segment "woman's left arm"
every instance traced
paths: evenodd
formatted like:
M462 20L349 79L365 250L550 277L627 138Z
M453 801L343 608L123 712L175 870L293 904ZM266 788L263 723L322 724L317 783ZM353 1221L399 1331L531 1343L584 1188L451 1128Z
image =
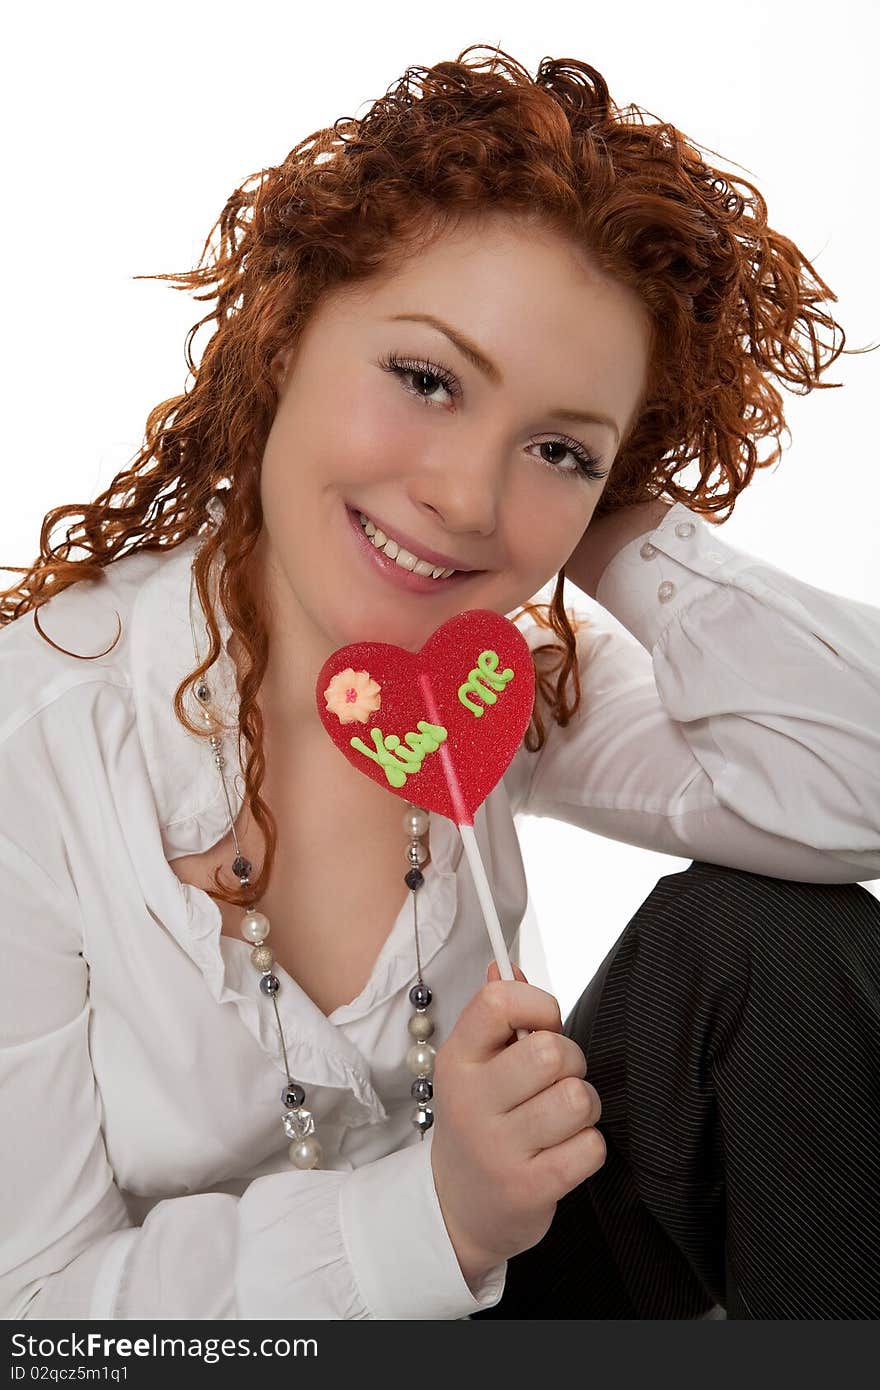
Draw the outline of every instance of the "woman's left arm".
M682 505L652 502L594 522L566 566L566 575L639 640L588 624L578 637L582 706L564 729L547 720L548 742L531 761L527 783L516 811L561 819L632 844L774 876L820 882L862 881L880 877L880 610L808 585L722 539L721 532Z
M593 519L565 566L566 577L591 598L596 599L598 586L609 564L628 542L635 538L644 536L661 525L674 504L658 500L654 500L621 509Z

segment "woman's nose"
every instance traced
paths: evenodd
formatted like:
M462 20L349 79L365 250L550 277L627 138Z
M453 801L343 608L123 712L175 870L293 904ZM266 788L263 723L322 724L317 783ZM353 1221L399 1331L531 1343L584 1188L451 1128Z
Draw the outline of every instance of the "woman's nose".
M468 457L444 466L435 473L421 476L413 486L418 505L432 514L437 524L450 533L465 538L469 536L489 537L496 531L504 482L502 460L498 451L471 451Z

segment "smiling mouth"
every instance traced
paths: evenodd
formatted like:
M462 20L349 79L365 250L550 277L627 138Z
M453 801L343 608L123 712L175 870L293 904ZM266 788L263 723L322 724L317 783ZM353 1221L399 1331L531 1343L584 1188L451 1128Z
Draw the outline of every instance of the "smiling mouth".
M367 515L347 505L346 509L351 524L367 557L378 570L400 587L413 592L427 593L458 585L485 572L481 570L458 570L431 564L402 549L397 543L380 531ZM382 543L376 544L377 536ZM367 527L371 528L372 534L368 533Z

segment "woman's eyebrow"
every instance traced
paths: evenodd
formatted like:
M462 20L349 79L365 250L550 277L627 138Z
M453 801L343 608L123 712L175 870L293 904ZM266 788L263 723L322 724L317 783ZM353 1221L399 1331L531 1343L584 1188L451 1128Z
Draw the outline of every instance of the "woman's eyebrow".
M496 385L504 383L501 371L481 349L458 330L435 316L425 313L402 313L386 317L386 321L407 321L424 323L436 329L449 339L467 361ZM547 412L553 416L570 422L599 424L613 431L618 442L620 438L619 428L612 418L600 414L564 408L559 408Z

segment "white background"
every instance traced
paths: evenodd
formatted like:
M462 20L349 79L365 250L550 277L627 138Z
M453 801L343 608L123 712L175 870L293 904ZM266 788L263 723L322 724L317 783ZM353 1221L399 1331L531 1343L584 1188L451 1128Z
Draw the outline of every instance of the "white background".
M190 269L229 192L254 171L279 161L304 136L344 115L359 115L410 67L454 58L469 43L499 44L534 73L542 56L583 58L603 73L619 106L633 102L682 129L712 162L757 184L768 204L770 224L794 240L839 298L830 310L846 330L848 348L880 340L880 293L876 271L878 122L874 102L879 8L872 0L724 5L675 2L572 6L569 1L413 4L176 3L21 6L6 22L7 62L0 107L6 139L3 235L5 384L0 562L21 566L37 556L40 523L51 506L93 499L139 449L148 410L184 388L184 334L207 308L161 282L133 281L134 274ZM843 386L785 398L791 437L779 466L756 477L722 534L733 543L820 587L873 604L880 603L877 415L880 353L840 358L825 378ZM689 862L594 837L560 823L522 818L520 828L531 893L524 962L529 978L554 988L567 1009L659 875L676 872ZM550 974L545 977L533 940L538 919ZM592 601L570 588L568 602L589 614Z

